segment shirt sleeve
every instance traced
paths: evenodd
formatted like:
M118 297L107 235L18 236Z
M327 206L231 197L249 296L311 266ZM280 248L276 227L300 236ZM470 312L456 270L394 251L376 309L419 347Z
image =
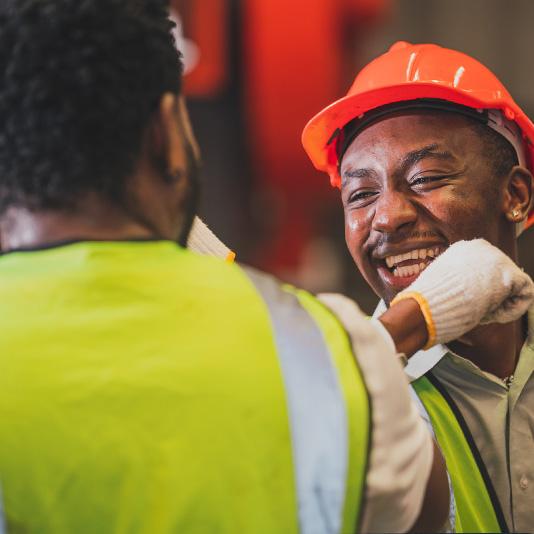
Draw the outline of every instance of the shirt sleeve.
M351 338L354 353L361 369L371 399L372 419L372 436L369 468L366 481L366 503L363 517L362 532L402 532L410 529L420 513L433 460L432 438L409 393L408 382L396 353L394 344L387 331L380 322L365 317L353 301L341 295L319 295L320 300L336 314Z

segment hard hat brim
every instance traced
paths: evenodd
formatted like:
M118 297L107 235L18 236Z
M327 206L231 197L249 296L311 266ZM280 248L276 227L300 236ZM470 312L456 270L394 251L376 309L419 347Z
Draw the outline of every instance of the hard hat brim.
M515 121L527 137L527 149L532 157L532 148L534 141L534 126L517 105L511 105L509 101L500 100L497 95L488 92L487 99L478 98L470 95L466 92L459 92L456 88L429 83L418 83L416 84L403 84L380 88L341 98L328 106L312 118L305 127L302 134L302 144L315 167L319 170L328 172L332 164L336 170L337 162L328 161L327 148L336 131L341 129L353 119L369 111L392 103L423 98L439 99L478 109L499 109L505 113L508 118ZM528 161L531 170L532 159Z
M341 181L338 171L338 164L334 138L339 131L352 120L369 111L392 103L423 98L439 99L478 109L499 109L511 120L515 121L523 132L527 156L527 164L530 171L534 173L534 125L518 106L503 95L488 91L487 95L472 96L467 91L460 91L456 88L430 83L419 83L415 84L402 84L379 88L344 97L336 101L314 116L306 125L302 134L302 143L315 168L329 174L332 185L339 188ZM526 227L534 226L534 209L529 215Z

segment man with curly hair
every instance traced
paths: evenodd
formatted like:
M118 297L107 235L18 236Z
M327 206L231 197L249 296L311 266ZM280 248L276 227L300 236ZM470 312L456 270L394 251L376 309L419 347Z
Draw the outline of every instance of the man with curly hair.
M156 0L6 0L0 7L0 226L3 254L0 260L0 483L9 533L161 533L180 532L321 533L439 529L448 512L448 487L442 460L410 400L394 350L412 353L428 341L427 324L414 298L393 306L376 322L366 321L353 304L343 302L345 326L310 294L282 286L268 276L247 268L194 254L184 248L196 208L198 154L181 95L181 63L171 37L165 2ZM532 300L532 281L496 250L480 243L466 245L487 252L486 276L501 288L471 313L474 323L499 311L510 321ZM452 256L446 253L436 263L447 269ZM444 302L440 313L452 313Z

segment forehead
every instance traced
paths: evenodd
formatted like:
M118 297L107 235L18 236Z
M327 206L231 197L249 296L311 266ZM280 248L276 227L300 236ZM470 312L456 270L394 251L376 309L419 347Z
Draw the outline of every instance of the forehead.
M426 146L435 145L437 149L449 151L456 159L465 160L480 152L482 145L475 132L472 120L458 114L443 112L419 112L392 114L373 123L360 132L352 142L345 153L341 162L341 174L349 167L367 165L374 162L389 164L401 159L408 153Z

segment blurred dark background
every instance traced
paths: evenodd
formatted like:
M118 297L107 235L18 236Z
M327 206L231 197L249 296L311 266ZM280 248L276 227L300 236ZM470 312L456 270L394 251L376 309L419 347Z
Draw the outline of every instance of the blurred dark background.
M236 253L239 261L269 270L284 280L314 291L340 291L354 298L370 313L378 300L361 278L344 246L342 210L338 191L330 187L327 176L313 170L300 144L302 126L319 110L346 92L358 70L396 41L433 42L471 54L495 72L529 116L534 117L534 73L529 55L534 48L534 1L525 0L173 0L175 17L182 27L180 46L185 55L186 67L185 87L195 132L203 152L203 200L200 215ZM520 237L521 260L529 274L534 274L533 228Z

